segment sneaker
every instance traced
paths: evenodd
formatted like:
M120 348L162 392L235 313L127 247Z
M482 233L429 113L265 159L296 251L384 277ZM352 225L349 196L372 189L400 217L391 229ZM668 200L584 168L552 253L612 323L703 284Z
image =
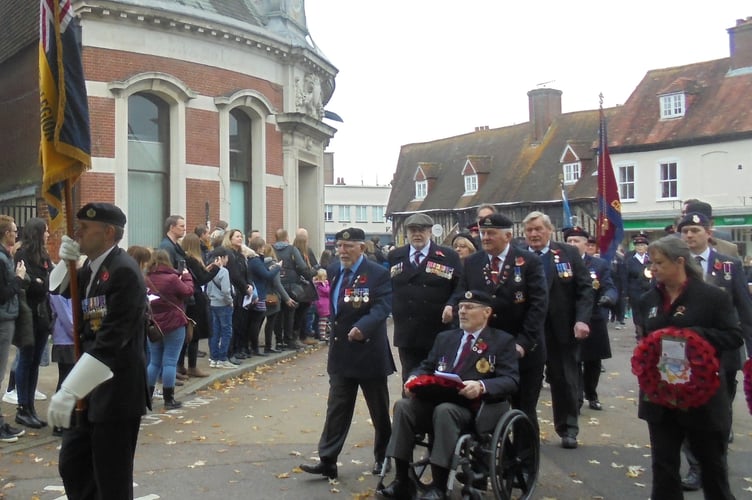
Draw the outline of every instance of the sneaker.
M47 396L43 393L37 390L36 392L35 390L35 395L34 399L38 401L40 401L47 400Z
M25 434L25 430L24 429L16 428L11 426L7 423L6 423L0 427L0 430L11 436L20 437L24 435Z
M234 369L238 366L227 360L223 361L217 361L216 368L225 369Z
M18 441L18 437L9 434L3 429L5 428L0 428L0 442L11 443Z
M232 357L230 357L227 361L235 366L239 366L241 364L239 360L234 356Z
M153 400L162 400L163 398L162 390L159 388L155 388L153 395Z
M3 395L2 400L4 402L16 405L18 404L17 393L15 389L14 390L5 392Z
M212 360L210 360L209 363L209 367L212 368L218 368L218 361Z

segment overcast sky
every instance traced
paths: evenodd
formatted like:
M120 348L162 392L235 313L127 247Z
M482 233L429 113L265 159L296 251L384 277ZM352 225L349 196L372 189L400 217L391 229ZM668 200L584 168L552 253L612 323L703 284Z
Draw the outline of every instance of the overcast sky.
M535 1L493 0L306 0L307 23L312 39L339 71L334 95L325 108L340 114L345 123L326 121L338 130L327 151L334 152L335 177L344 177L347 184L385 184L391 181L402 145L439 139L472 132L476 126L501 127L528 121L528 91L543 85L561 90L563 112L598 109L600 92L604 94L604 108L624 103L648 70L729 57L728 28L752 14L750 0L723 0L705 4L671 0L608 2L593 0L539 0Z

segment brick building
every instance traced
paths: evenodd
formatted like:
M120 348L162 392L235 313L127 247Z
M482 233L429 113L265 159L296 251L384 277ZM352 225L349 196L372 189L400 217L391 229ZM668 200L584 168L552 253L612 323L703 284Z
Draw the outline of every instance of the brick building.
M336 69L312 41L306 25L304 2L271 0L247 2L156 0L73 1L83 31L83 59L90 113L92 144L92 169L83 175L74 192L74 206L94 200L115 202L125 210L129 220L124 244L156 245L161 240L163 219L170 214L185 214L189 228L222 218L243 231L254 228L269 236L279 227L307 227L313 241L323 242L324 149L337 130L324 123L324 106L333 94ZM0 211L10 212L12 206L35 205L44 210L39 191L41 172L38 162L39 120L37 61L38 4L22 0L11 0L0 28L0 147L4 153L0 158Z

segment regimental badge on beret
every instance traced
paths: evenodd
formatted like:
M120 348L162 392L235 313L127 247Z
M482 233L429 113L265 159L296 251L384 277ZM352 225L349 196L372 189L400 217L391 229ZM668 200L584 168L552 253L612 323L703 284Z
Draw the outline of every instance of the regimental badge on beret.
M692 215L692 222L696 224L700 224L701 221L699 216L696 213Z
M86 212L86 216L91 219L95 218L96 214L96 212L93 208L89 208Z
M349 232L346 231L342 233L342 239L347 240L351 239L350 238L350 236Z
M472 299L473 295L471 291L466 291L464 295L465 298L468 299Z

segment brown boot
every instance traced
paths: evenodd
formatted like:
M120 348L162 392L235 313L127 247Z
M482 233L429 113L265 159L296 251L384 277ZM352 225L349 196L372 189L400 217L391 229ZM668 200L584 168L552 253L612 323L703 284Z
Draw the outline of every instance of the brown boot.
M177 374L176 372L176 378L177 380L184 381L189 379L188 375L184 374L178 372Z
M178 365L177 368L177 373L182 375L186 375L187 371L184 365Z
M187 374L191 377L195 377L200 378L209 376L209 373L201 371L198 367L189 367L187 370Z

